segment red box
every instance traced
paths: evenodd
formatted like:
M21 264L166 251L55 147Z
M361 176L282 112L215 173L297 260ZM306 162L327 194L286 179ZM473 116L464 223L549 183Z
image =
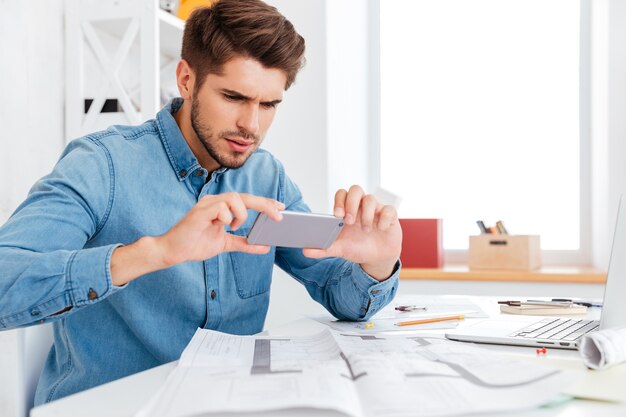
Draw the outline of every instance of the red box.
M399 219L403 233L403 237L401 257L402 264L404 268L439 268L443 267L443 236L442 219Z

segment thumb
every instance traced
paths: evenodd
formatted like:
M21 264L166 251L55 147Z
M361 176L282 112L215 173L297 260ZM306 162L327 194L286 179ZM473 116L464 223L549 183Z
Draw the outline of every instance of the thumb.
M261 245L252 245L248 243L246 238L242 236L233 235L228 232L225 237L225 241L224 252L241 252L253 254L265 254L269 252L271 246Z
M323 249L319 249L305 248L303 251L303 256L316 259L333 256L328 252L330 251Z

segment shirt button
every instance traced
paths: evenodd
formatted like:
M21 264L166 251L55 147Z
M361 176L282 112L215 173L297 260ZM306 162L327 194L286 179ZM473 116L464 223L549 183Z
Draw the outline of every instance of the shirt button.
M187 173L185 169L181 169L179 172L179 174L181 177L185 177Z
M196 171L196 176L201 177L203 176L203 173L201 169L200 169Z
M373 294L377 294L381 291L379 290L372 290L371 293Z
M40 313L40 311L38 310L32 310L31 313L32 316L38 316Z
M214 300L216 296L216 293L213 289L210 294L211 299Z
M89 300L93 300L99 297L98 296L98 295L93 288L90 288L88 294L88 298Z

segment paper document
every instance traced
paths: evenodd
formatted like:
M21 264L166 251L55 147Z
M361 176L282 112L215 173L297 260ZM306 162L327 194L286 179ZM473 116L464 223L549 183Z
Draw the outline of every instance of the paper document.
M343 321L337 320L328 313L310 317L315 320L341 332L348 332L360 334L375 334L391 332L406 334L425 330L442 329L453 329L457 327L459 321L451 321L439 322L400 327L396 324L403 321L457 315L463 315L468 318L487 318L488 316L478 305L463 297L437 296L397 296L391 304L382 309L369 320L365 322ZM415 307L404 311L396 310L403 307Z
M138 417L178 417L292 409L312 409L329 411L355 417L441 416L516 410L539 406L553 399L572 381L564 372L525 362L519 362L483 349L448 341L440 337L418 336L409 337L344 334L327 329L310 337L280 338L264 336L234 336L208 330L199 329L185 350L178 365L152 400L139 412Z

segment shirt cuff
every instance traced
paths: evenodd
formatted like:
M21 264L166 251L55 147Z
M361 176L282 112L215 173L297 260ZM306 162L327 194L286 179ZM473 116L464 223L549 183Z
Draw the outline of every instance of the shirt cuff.
M122 287L115 286L112 282L110 270L110 263L112 254L114 250L123 245L119 244L111 245L75 251L69 262L67 276L72 301L72 305L77 307L94 303L120 290Z
M369 299L369 304L362 319L365 320L370 317L387 304L394 296L398 286L399 275L401 268L401 263L399 259L395 265L391 276L382 282L375 279L365 272L358 264L354 264L353 283L361 293L365 294Z

